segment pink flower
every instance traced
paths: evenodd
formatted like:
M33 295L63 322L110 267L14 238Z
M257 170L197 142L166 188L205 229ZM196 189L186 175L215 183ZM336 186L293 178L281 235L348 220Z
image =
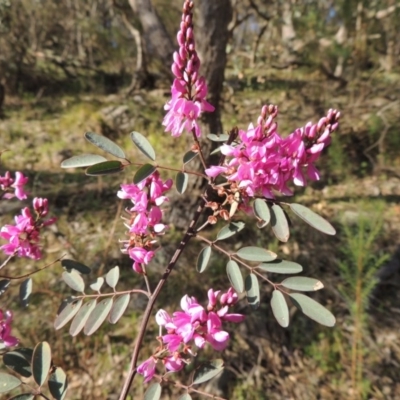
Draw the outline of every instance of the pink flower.
M181 135L183 131L193 132L198 137L202 136L198 120L203 112L214 112L214 107L206 101L207 91L207 86L204 77L199 76L200 61L196 52L193 31L192 13L193 1L186 0L183 7L182 22L177 36L179 47L179 51L174 53L173 57L174 61L172 67L172 71L175 77L171 90L172 97L163 108L168 111L165 116L162 124L166 127L166 132L171 132L172 136L176 137Z
M11 324L13 316L12 312L11 311L7 311L3 312L0 308L0 349L3 347L8 347L15 346L17 345L19 341L16 337L12 336L11 335Z
M145 379L144 382L146 383L150 381L153 377L154 376L156 367L157 359L152 356L150 358L145 361L137 367L137 372L142 375L143 375Z
M4 176L5 177L0 176L0 189L6 192L3 196L3 198L10 199L16 196L19 200L23 200L27 198L27 195L24 190L23 186L28 182L28 178L23 175L22 172L17 171L15 174L15 179L12 179L9 171L7 171ZM14 194L8 192L8 188L14 188Z

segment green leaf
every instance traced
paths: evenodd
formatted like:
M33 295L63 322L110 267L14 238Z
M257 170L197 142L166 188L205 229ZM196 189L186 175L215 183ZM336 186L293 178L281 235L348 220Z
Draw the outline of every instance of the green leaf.
M100 278L97 278L96 282L93 283L89 286L93 291L100 292L100 290L104 283L105 279L102 277L98 277Z
M144 400L159 400L161 396L162 390L162 389L161 385L157 382L152 384L151 384L147 390L146 391L144 396Z
M318 280L313 278L304 277L298 276L300 277L292 277L288 278L281 282L281 285L289 289L301 291L316 291L322 289L324 286L322 282Z
M155 172L157 168L154 166L150 164L145 164L137 170L134 177L133 182L135 184L137 184L141 182L150 176Z
M86 175L91 176L107 175L115 173L118 173L123 170L123 165L120 161L114 160L110 160L112 161L107 161L96 164L89 167L85 170Z
M36 396L29 392L27 393L25 393L19 394L8 399L9 400L33 400L35 397Z
M81 276L76 270L71 270L70 272L66 271L62 273L62 278L67 285L74 290L80 292L84 293L85 284L82 277Z
M211 251L211 246L207 246L201 250L198 256L196 270L200 273L204 272L207 267L208 263L210 259L212 250Z
M187 164L188 163L195 158L198 154L198 152L189 151L184 155L183 160L183 164Z
M49 344L46 342L42 342L37 345L34 350L32 358L32 367L33 377L36 383L41 387L45 381L50 370L51 362L51 350Z
M201 384L210 380L216 376L223 371L224 365L223 360L219 359L217 359L203 364L198 368L194 374L193 381L193 385Z
M71 324L69 332L71 336L75 336L79 334L85 325L91 313L94 309L97 303L97 299L93 299L83 305L75 316Z
M74 269L81 273L82 274L90 274L91 270L90 268L83 264L73 260L67 259L62 259L61 262L62 267L69 271L73 269Z
M6 374L4 373L0 373L0 393L5 393L14 389L21 385L22 382L17 378L12 375Z
M290 274L302 272L303 268L300 264L290 261L278 259L268 263L262 263L256 268L259 268L263 270L271 273L286 274Z
M273 314L277 321L281 326L285 328L289 326L289 311L284 295L278 290L274 290L272 294L271 305L271 309L272 307Z
M111 324L115 324L122 316L126 310L129 304L130 300L130 294L125 294L121 296L114 302L114 303L109 316L109 321Z
M285 214L282 208L277 204L273 204L271 208L271 221L272 229L275 235L279 240L283 242L287 242L289 238L290 234L288 222Z
M21 303L23 307L27 307L29 304L32 291L32 280L33 279L29 278L28 279L23 281L20 286L19 295Z
M109 139L101 135L91 132L86 132L84 136L90 142L99 148L107 152L108 153L113 155L118 158L125 159L125 154L124 152L119 146Z
M299 293L293 293L289 295L293 302L295 306L311 319L325 326L331 327L335 325L336 320L332 313L323 306L314 300L307 296L303 294Z
M245 282L245 287L247 299L250 306L255 309L259 307L260 303L260 292L259 283L257 278L255 274L251 273L246 277Z
M11 282L11 280L7 279L3 279L1 280L0 281L0 296L5 293L5 292L8 288Z
M329 235L335 235L336 232L333 226L326 220L308 208L300 204L294 203L289 205L293 212L311 226L319 231Z
M67 324L78 312L82 304L82 300L80 298L79 300L73 299L67 299L69 300L64 301L62 305L66 303L66 304L62 310L58 315L54 323L54 328L57 330L61 328Z
M271 218L271 213L269 208L267 204L264 200L257 198L253 203L253 207L254 213L257 217L263 221L262 227L266 226L269 222Z
M241 221L236 221L238 222L232 222L225 226L218 232L216 241L217 240L223 240L228 238L234 235L239 232L245 227L245 223Z
M3 356L3 361L5 365L13 371L22 376L28 378L32 375L31 366L30 364L32 359L33 351L32 349L24 348L20 348L20 349L5 353Z
M84 333L89 336L93 334L101 325L107 317L112 307L113 303L113 298L108 298L99 302L94 309L90 315L84 327Z
M115 288L119 280L120 275L120 271L118 266L116 266L109 271L106 276L106 283L113 289Z
M65 160L61 163L61 168L72 168L85 167L89 166L103 162L108 160L104 157L99 155L93 154L81 154L83 155L74 156Z
M147 157L153 161L155 161L156 157L154 149L148 140L141 134L137 132L133 131L130 135L133 142L142 153Z
M176 176L176 188L178 192L178 193L182 194L186 191L188 183L188 178L189 178L188 174L182 172L178 172Z
M229 139L229 135L227 134L222 134L218 135L214 134L210 133L212 134L207 134L207 138L211 140L212 141L219 142L223 142L228 140Z
M56 368L51 374L48 381L48 384L51 395L57 400L63 400L66 394L67 389L68 385L67 376L63 369L59 367L56 367Z
M249 247L244 247L238 250L236 254L241 258L248 261L263 262L275 260L277 257L277 255L271 251L260 248L253 246L247 246Z
M232 286L235 290L238 293L242 293L244 290L244 281L240 269L238 265L235 261L231 260L227 263L227 267L226 267L228 278Z

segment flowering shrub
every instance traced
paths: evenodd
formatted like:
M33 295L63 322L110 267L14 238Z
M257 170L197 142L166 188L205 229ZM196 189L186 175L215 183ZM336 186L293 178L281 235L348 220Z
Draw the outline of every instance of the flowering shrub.
M289 326L289 300L310 318L326 326L333 326L336 320L329 310L301 292L315 291L324 287L315 277L291 276L279 282L273 282L268 274L299 274L304 268L295 262L279 259L277 253L255 246L246 246L230 251L221 242L242 230L246 223L239 218L242 212L255 217L259 229L271 224L273 233L281 242L287 242L290 234L287 213L292 212L319 231L331 235L336 232L330 223L301 204L282 202L278 196L290 196L294 193L290 185L305 186L308 180L316 180L320 178L315 163L331 140L331 134L337 129L340 112L331 109L316 123L309 122L285 138L278 133L278 108L274 105L263 106L256 125L250 124L247 130L232 128L228 134L203 134L199 123L202 113L214 111L214 107L206 101L207 87L204 77L200 76L200 63L195 46L192 17L193 1L185 0L178 38L179 50L174 54L172 70L175 77L171 91L171 98L165 106L167 113L162 123L174 139L186 131L193 136L193 146L183 157L183 167L177 170L175 188L180 194L186 191L189 175L199 176L207 180L206 188L178 246L155 287L150 284L148 267L160 245L161 236L169 229L163 206L174 184L171 179L163 180L162 169L175 170L157 164L155 151L145 137L136 131L131 133L132 142L151 162L140 164L131 162L123 150L111 140L91 132L84 134L89 142L117 159L110 160L95 154L78 155L64 161L62 168L85 167L87 175L95 176L119 172L138 165L131 184L122 184L117 196L132 203L125 209L124 221L127 231L120 250L133 261L132 269L143 277L147 289L117 290L121 270L116 266L90 284L91 295L86 292L84 277L91 269L77 260L61 259L64 270L61 278L76 294L64 300L53 326L58 330L71 322L69 332L73 337L82 332L91 336L106 320L113 325L124 315L133 295L145 295L148 301L135 342L129 369L118 399L126 399L136 373L144 376L144 382L157 381L149 388L148 397L157 400L161 395L161 383L170 383L169 373L183 370L186 365L194 362L199 351L208 345L216 352L222 352L229 344L230 335L224 326L228 323L241 323L245 316L230 310L244 297L252 308L257 308L261 301L260 282L270 284L272 288L271 308L278 323L283 327ZM227 258L226 271L229 282L225 291L209 289L207 307L189 294L182 293L181 310L170 313L163 309L156 311L155 320L159 327L158 344L151 355L140 354L144 336L161 290L191 238L204 244L195 264L198 272L205 272L214 251ZM7 242L0 248L8 257L0 268L6 267L14 257L41 258L40 231L55 222L55 218L46 219L48 212L48 199L34 198L33 203L34 216L27 206L15 218L15 225L6 225L1 229L0 238ZM66 373L58 367L51 367L51 349L45 341L32 350L14 350L13 354L25 359L38 386L31 393L43 394L45 380L54 399L64 399L67 387ZM214 397L194 387L217 375L224 366L218 359L197 368L190 383L184 387L190 399L190 392ZM7 350L2 360L9 367L24 376L14 365L7 348L17 345L19 340L10 335L11 311L0 311L0 345ZM0 179L1 198L27 198L23 188L28 180L18 171L14 180L7 171ZM218 164L209 166L201 141L207 138L221 144L217 149L222 154ZM9 374L0 374L0 391L7 391L21 385L22 381ZM213 241L201 234L202 229L218 223L223 224ZM200 158L204 171L190 171L186 166L196 157ZM31 289L29 278L21 287L22 298ZM209 215L200 227L199 218L206 210ZM5 291L9 282L0 283L0 295Z

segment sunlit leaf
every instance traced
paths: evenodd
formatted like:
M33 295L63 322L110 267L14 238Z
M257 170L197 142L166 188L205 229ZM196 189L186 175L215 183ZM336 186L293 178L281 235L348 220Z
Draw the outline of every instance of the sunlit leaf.
M32 291L32 286L33 286L31 278L28 278L21 283L19 293L20 300L23 307L27 307L30 301L30 299Z
M323 306L314 300L307 296L303 294L299 293L293 293L289 295L296 307L300 310L307 316L311 319L323 325L330 327L334 326L336 321L332 313Z
M81 154L83 155L74 156L65 160L61 163L61 168L72 168L85 167L93 165L99 163L107 161L108 160L104 157L99 155L93 154Z
M86 175L91 176L110 175L108 174L118 173L122 171L123 169L123 165L120 161L114 160L110 160L112 161L107 161L96 164L89 167L85 170Z
M325 219L308 208L300 204L294 203L289 205L293 212L311 226L316 229L326 234L331 235L335 235L336 232L333 226Z
M98 303L90 315L84 327L84 333L89 336L95 332L101 325L107 317L112 307L113 303L113 298L106 298Z
M282 208L277 204L273 204L271 208L271 221L272 229L275 235L280 241L285 242L289 239L290 234L289 225L285 214Z
M130 298L130 294L125 294L121 296L120 296L114 303L109 316L109 322L113 324L114 324L121 318L129 304Z
M234 235L239 232L245 227L245 223L241 221L236 221L238 222L232 222L225 226L218 232L217 236L217 240L223 240L228 238Z
M263 227L268 224L271 218L271 215L270 210L267 204L264 200L258 198L254 201L253 206L254 213L257 217L263 221L262 227Z
M207 138L211 140L212 141L219 142L223 142L228 140L229 139L229 135L227 134L222 134L218 135L210 133L211 134L207 134Z
M62 261L61 259L61 264L63 267L64 268L69 271L73 269L74 269L81 273L82 274L89 274L91 271L91 269L85 265L76 261L68 259L63 259Z
M251 273L246 277L245 282L245 288L246 292L247 300L250 306L255 309L259 307L260 303L260 292L259 283L256 275L252 273Z
M85 325L91 313L94 309L97 303L97 299L93 299L83 305L75 316L71 324L69 332L71 336L75 336L79 334Z
M118 158L125 159L125 154L124 152L119 146L109 139L101 135L91 132L86 132L84 136L90 142L99 148L107 152L108 153L113 155Z
M181 396L180 396L178 400L192 400L192 398L189 393L185 393Z
M57 367L50 375L49 377L48 384L50 392L55 399L58 400L63 400L65 397L67 390L68 385L67 376L63 369L59 367Z
M219 359L217 359L206 363L202 364L196 371L193 378L193 385L200 384L209 381L223 371L224 365L223 360Z
M242 274L238 265L235 261L231 260L227 263L227 266L226 268L228 277L231 284L237 293L242 293L244 290L244 282Z
M134 184L137 184L141 182L150 176L155 172L157 168L154 166L150 164L145 164L137 170L134 176L133 181Z
M62 278L67 285L74 290L80 292L84 292L85 284L82 277L81 276L76 270L71 270L70 272L66 271L62 273Z
M180 172L177 173L176 178L176 188L178 192L178 193L182 194L186 191L188 183L189 178L188 174L185 173L180 171Z
M281 326L285 328L289 326L289 311L284 295L278 290L274 290L272 294L271 302L271 306L273 313L273 314L277 321Z
M33 350L28 348L18 348L20 349L8 352L3 355L3 361L6 366L20 375L27 378L32 375L31 367L31 363L33 352Z
M5 393L14 389L21 385L22 382L17 378L12 375L6 374L4 373L0 373L0 393Z
M190 162L192 160L200 153L197 152L189 151L184 155L183 159L183 163L186 164Z
M0 281L0 296L5 293L5 292L8 288L11 282L11 280L7 279L3 279L1 280Z
M316 279L307 277L303 277L299 276L300 277L292 277L288 278L281 282L281 285L289 289L301 291L316 291L322 289L324 286L322 282Z
M78 300L70 299L67 303L66 305L58 315L54 323L54 327L56 330L61 328L67 324L78 312L82 304L82 300L80 299Z
M120 275L120 271L118 266L116 266L109 271L106 276L106 281L109 286L114 289L117 284L119 280Z
M33 377L36 383L41 387L46 380L50 369L51 363L51 350L49 344L46 342L42 342L37 345L34 350L32 358L32 369Z
M272 261L276 259L277 255L271 251L260 248L253 246L247 246L249 247L244 247L238 250L236 254L241 258L248 261L263 262Z
M271 273L286 274L292 274L302 272L303 268L300 264L290 261L278 259L275 259L274 261L267 263L262 263L256 268L259 268L263 270Z
M144 400L159 400L161 396L162 390L162 389L161 385L157 382L152 384L151 384L144 394Z
M93 291L100 292L100 290L104 283L105 279L102 277L98 277L95 283L90 284L90 287Z
M197 266L196 267L198 272L202 273L203 272L204 272L207 267L209 261L211 256L211 248L209 245L201 250L198 256L197 262Z
M137 132L133 131L130 135L133 142L142 153L147 157L153 161L155 161L156 157L154 149L148 140L141 134Z

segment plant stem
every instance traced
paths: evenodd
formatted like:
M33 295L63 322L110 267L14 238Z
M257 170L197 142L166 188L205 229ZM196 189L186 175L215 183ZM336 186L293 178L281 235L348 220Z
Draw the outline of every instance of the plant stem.
M201 199L198 207L183 238L165 270L163 275L150 298L144 313L142 321L134 348L130 364L129 370L119 397L119 400L126 400L130 388L137 371L136 366L141 345L154 305L161 290L168 278L184 249L190 240L194 235L194 228L205 206L205 200Z

